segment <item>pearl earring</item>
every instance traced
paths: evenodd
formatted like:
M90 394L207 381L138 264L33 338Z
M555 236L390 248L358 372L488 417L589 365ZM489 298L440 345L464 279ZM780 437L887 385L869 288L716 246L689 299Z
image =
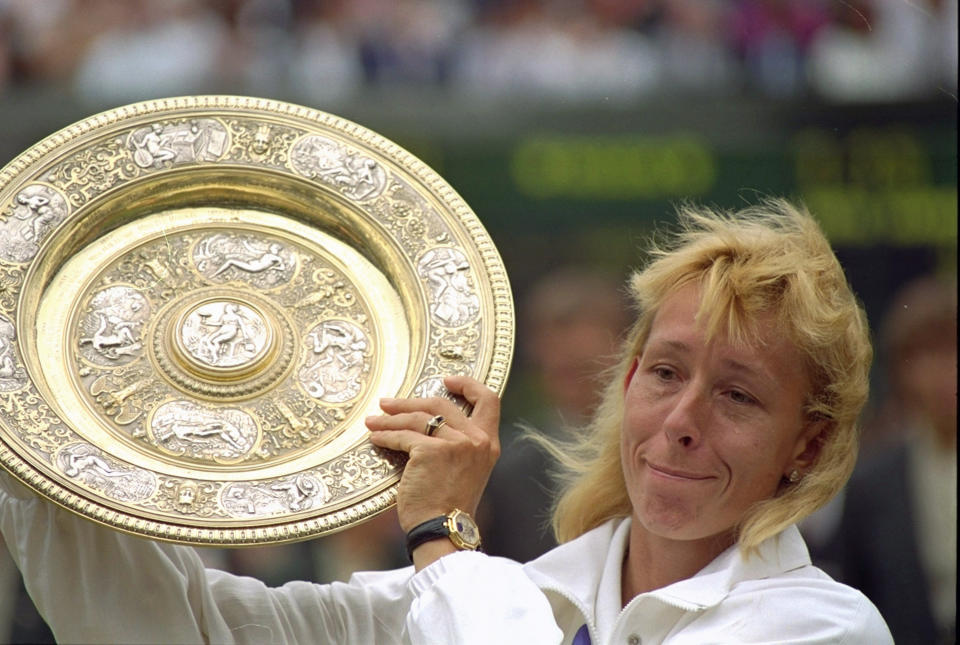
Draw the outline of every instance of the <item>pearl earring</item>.
M794 469L789 473L788 479L790 483L797 483L801 479L801 475L798 470Z

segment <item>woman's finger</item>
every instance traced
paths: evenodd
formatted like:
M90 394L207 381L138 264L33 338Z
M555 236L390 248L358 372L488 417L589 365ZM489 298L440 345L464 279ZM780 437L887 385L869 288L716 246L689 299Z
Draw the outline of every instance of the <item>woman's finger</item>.
M500 400L497 394L484 384L468 376L457 375L444 377L444 384L451 393L462 396L474 407L469 418L492 438L497 438L499 433L500 407Z
M404 452L410 454L418 443L426 439L426 436L422 433L411 430L395 430L393 431L375 432L371 434L370 440L374 445L392 450Z
M372 431L389 431L408 430L425 434L428 421L435 416L425 411L417 411L415 412L399 413L371 416L366 418L365 422L368 428Z
M407 530L421 522L459 508L471 513L475 511L492 468L500 452L498 436L499 400L496 394L475 379L459 376L444 380L451 393L463 398L475 408L470 417L452 400L441 397L401 399L381 399L380 406L385 414L366 418L366 425L371 431L370 442L380 447L407 453L409 457L398 487L398 515L402 529ZM432 436L428 436L431 421L443 416L444 422L434 421L438 426Z
M437 415L444 416L448 421L465 416L453 401L442 397L430 397L426 398L383 398L379 401L381 409L388 414L398 414L408 412L422 412L427 414L428 418Z

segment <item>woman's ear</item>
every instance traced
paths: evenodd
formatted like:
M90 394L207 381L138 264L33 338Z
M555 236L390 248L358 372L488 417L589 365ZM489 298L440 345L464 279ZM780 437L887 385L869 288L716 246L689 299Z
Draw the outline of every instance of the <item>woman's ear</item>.
M824 418L816 418L807 422L800 435L795 446L791 469L804 473L812 467L819 455L827 434L833 426L832 420Z

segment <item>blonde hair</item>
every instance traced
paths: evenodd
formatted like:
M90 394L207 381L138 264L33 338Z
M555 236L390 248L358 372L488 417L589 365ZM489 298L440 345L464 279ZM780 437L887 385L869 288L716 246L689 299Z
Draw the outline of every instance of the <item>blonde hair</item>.
M589 427L570 445L555 445L550 449L564 470L562 492L554 507L553 528L559 542L569 541L609 519L632 514L620 459L620 436L624 412L624 382L635 359L643 350L654 318L662 302L681 285L696 283L701 291L700 316L709 337L719 332L749 343L759 331L753 326L760 313L773 313L779 333L784 333L804 357L811 387L803 410L809 420L826 419L816 459L799 483L782 482L776 496L750 508L736 529L740 548L745 552L821 507L843 487L855 464L858 442L857 419L867 399L872 350L865 317L825 236L809 213L783 200L771 200L732 214L684 205L678 212L680 229L668 242L652 245L648 266L630 276L629 287L639 313L626 338L619 363L611 369L603 398Z

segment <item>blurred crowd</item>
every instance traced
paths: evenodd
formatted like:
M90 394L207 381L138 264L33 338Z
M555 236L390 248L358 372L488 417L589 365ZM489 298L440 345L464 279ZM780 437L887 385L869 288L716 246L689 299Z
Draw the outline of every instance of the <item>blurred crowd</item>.
M66 87L90 103L110 105L129 100L177 94L227 91L324 103L348 99L370 86L402 86L413 91L437 89L479 97L521 96L568 101L629 101L648 95L674 92L699 95L742 94L788 99L812 95L831 101L902 101L957 94L957 0L123 0L0 0L0 91L23 86L50 84Z

